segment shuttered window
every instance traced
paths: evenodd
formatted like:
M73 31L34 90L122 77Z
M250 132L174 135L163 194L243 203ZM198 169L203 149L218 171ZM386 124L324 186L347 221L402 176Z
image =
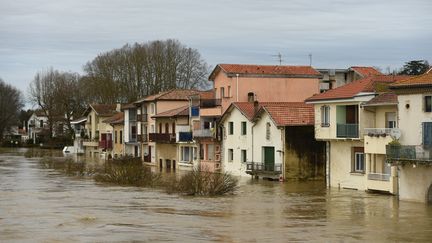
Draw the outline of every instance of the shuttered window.
M426 146L432 146L432 122L423 122L423 141L423 145Z

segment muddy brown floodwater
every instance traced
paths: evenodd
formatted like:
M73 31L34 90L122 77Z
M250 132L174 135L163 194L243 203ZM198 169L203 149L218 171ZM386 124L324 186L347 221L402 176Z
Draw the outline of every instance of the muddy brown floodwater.
M211 241L230 242L280 242L303 241L329 242L356 241L381 242L432 242L432 207L420 203L400 202L394 197L347 190L327 189L322 182L288 182L284 183L252 180L247 178L241 180L240 187L235 195L213 198L170 195L158 190L145 188L110 186L96 183L92 180L67 176L53 170L40 168L37 158L26 159L23 155L26 149L1 149L0 154L0 241L57 242L74 242L78 241L91 242L146 241L201 242Z

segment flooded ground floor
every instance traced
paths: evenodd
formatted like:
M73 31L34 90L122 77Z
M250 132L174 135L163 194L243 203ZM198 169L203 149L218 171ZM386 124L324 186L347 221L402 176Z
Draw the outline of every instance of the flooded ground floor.
M327 189L324 182L273 182L260 180L242 179L238 190L235 195L211 198L207 197L185 197L160 191L155 189L114 186L96 183L90 179L66 176L54 170L45 169L40 166L37 158L24 158L24 149L4 150L0 151L0 241L62 242L155 241L191 242L208 241L235 242L270 242L315 241L331 242L340 241L364 241L429 242L432 237L432 207L421 203L400 202L393 196L369 194L360 191Z

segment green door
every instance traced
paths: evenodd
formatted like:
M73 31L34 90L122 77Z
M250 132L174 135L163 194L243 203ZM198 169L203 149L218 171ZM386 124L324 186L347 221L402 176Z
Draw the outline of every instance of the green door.
M275 152L274 147L263 147L264 161L265 172L266 171L274 171L275 159Z

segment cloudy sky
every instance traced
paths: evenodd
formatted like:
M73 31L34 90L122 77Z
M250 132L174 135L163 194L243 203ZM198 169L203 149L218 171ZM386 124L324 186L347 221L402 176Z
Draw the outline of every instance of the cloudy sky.
M283 65L309 65L308 53L313 53L313 67L328 68L343 68L353 65L369 65L378 66L384 69L389 66L393 68L402 66L405 61L416 59L432 59L432 0L395 0L391 1L377 0L322 0L318 1L296 0L239 0L233 1L221 0L49 0L0 0L0 78L26 92L29 83L37 71L52 67L60 70L82 72L82 66L100 53L119 47L127 43L142 42L159 39L175 38L190 47L198 49L206 61L213 66L219 63L237 63L278 64L275 54L282 53Z

